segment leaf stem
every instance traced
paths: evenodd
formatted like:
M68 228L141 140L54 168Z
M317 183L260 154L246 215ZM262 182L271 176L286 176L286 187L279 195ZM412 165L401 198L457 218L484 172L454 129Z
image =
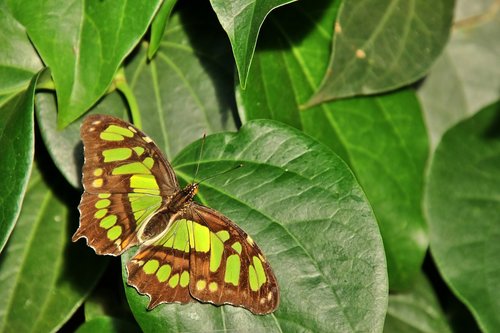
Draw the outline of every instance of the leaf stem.
M128 104L130 110L132 121L137 128L142 129L142 122L141 118L138 104L134 94L127 82L124 71L122 66L117 72L114 80L114 84L117 90L121 92L125 98Z

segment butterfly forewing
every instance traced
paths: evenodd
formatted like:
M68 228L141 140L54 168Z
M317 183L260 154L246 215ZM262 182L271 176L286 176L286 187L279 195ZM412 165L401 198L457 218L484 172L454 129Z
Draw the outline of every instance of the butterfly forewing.
M85 160L83 168L83 177L84 193L79 207L81 214L79 228L73 237L74 241L85 236L89 245L99 254L118 255L130 247L138 243L137 230L160 209L164 198L168 198L180 188L170 166L151 139L132 125L113 117L101 115L93 115L86 118L81 128L81 136L84 144Z
M244 307L257 314L265 314L274 311L278 305L279 293L277 282L268 262L254 240L228 218L210 208L194 203L187 212L188 218L193 221L190 263L191 280L189 288L192 296L204 302L210 302L216 304L230 304Z

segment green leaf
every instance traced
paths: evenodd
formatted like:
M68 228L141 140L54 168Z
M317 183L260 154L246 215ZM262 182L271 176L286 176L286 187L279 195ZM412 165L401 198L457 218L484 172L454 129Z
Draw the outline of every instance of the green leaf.
M151 27L151 33L150 42L148 48L148 59L152 59L160 46L162 40L164 35L165 28L169 19L174 6L177 2L177 0L164 0L158 12L154 18Z
M238 72L239 79L242 87L245 87L248 73L252 60L259 31L265 18L274 9L297 0L236 0L232 1L218 0L210 0L213 9L217 15L220 23L226 32L230 40Z
M365 0L361 1L343 1L338 18L335 24L335 34L330 62L322 83L318 90L308 103L308 106L334 99L389 91L409 84L424 76L443 48L447 41L452 21L454 0L447 0L436 2L392 0Z
M57 0L50 0L42 2L36 0L22 1L9 0L8 4L13 14L25 27L30 38L46 65L50 68L57 89L58 111L58 125L63 128L79 117L95 103L108 89L116 71L125 57L135 46L146 30L160 4L160 0L143 2L139 1L118 2L110 1L89 1L75 0L63 3Z
M92 288L102 272L106 260L96 257L83 243L75 245L69 241L76 225L76 215L74 209L77 203L77 198L71 190L60 185L48 174L42 175L34 168L17 225L0 259L0 328L0 332L50 332L55 331L62 326L79 306ZM58 190L53 191L44 177L50 179L50 184Z
M7 94L13 94L26 89L30 81L35 74L44 67L38 55L32 45L23 26L12 17L12 15L4 5L0 3L0 95Z
M382 331L387 303L387 277L382 242L372 211L361 189L347 166L329 149L299 131L277 122L262 120L247 123L238 133L222 133L207 137L202 158L198 161L200 142L186 148L172 163L184 183L192 180L196 166L200 163L198 179L229 169L243 162L244 166L225 175L210 179L200 185L199 201L225 214L251 235L263 250L277 277L280 288L280 304L277 311L268 316L257 316L244 309L230 306L217 307L196 302L185 305L173 304L162 305L151 311L146 310L147 298L138 294L134 288L126 287L126 293L133 312L142 329L147 332L166 331L187 331L194 332L223 331L290 332L294 331L327 332ZM133 253L122 257L124 265Z
M412 289L412 290L402 293L389 295L389 304L384 329L384 333L398 333L402 332L409 333L451 333L451 330L447 322L431 284L423 274L419 274Z
M428 149L427 138L420 108L413 92L402 91L377 97L370 97L326 103L308 110L300 110L299 105L307 100L321 80L324 66L317 63L327 59L326 47L330 39L326 33L336 13L336 7L329 2L323 1L320 6L317 2L300 2L283 8L278 15L271 15L268 26L264 28L249 77L247 90L238 90L239 111L243 121L262 118L269 118L285 122L298 128L329 146L351 166L370 201L380 226L386 251L391 289L400 290L410 287L413 278L420 269L427 247L426 229L421 209L421 199L423 188L423 178ZM304 37L301 31L314 21L317 28Z
M500 52L497 41L500 30L500 14L497 1L457 1L457 16L449 43L432 68L430 73L418 91L419 96L426 116L432 147L436 146L445 131L461 120L470 116L483 107L494 102L500 98L500 67L498 63Z
M0 160L0 187L2 191L0 198L0 252L2 251L15 225L20 212L22 203L29 177L32 168L34 149L34 116L33 116L35 88L39 75L35 75L32 79L30 85L26 91L19 94L0 107L0 145L2 153L2 157Z
M86 322L77 329L75 333L93 333L97 332L102 333L128 333L141 332L138 328L131 323L125 320L117 318L101 316L102 317L96 317L91 320Z
M500 292L498 288L500 282L498 253L500 253L500 227L498 220L500 213L500 143L499 132L500 102L486 108L473 117L462 122L448 131L443 137L435 152L430 168L425 204L429 222L431 251L441 274L454 293L464 302L475 317L484 332L500 332L500 302Z
M57 118L56 99L54 93L41 92L36 95L36 111L37 119L43 141L52 159L56 166L69 183L76 188L81 188L81 167L83 163L83 148L80 136L80 126L83 121L84 117L74 122L62 130L57 128ZM120 95L116 92L108 95L97 104L88 114L107 114L127 119L126 108Z
M127 79L137 99L141 113L143 131L148 132L169 158L173 156L189 143L202 137L204 133L209 133L235 128L232 110L234 103L233 85L234 81L232 65L228 68L227 64L231 62L230 48L224 37L223 32L217 24L215 17L211 17L203 10L192 12L189 7L171 16L162 43L154 59L148 62L146 48L144 46L126 68Z

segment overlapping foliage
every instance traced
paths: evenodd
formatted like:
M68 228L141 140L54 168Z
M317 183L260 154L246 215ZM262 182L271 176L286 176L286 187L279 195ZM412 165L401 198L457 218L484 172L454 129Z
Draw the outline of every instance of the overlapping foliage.
M135 332L179 331L346 332L446 332L499 331L498 310L499 195L500 161L499 137L500 49L495 41L500 32L499 1L468 2L448 0L437 3L399 0L237 1L213 0L195 5L173 0L142 2L0 0L0 144L1 148L0 245L0 332L23 331ZM69 242L77 226L82 156L79 126L86 113L105 113L128 119L151 136L172 163L181 183L191 182L198 164L200 177L213 175L239 162L245 167L202 183L198 200L224 213L252 235L267 255L281 286L280 308L269 316L255 316L245 309L194 302L188 305L168 304L147 312L147 299L126 285L124 265L134 250L120 260L100 257L82 243ZM208 133L201 158L199 139Z

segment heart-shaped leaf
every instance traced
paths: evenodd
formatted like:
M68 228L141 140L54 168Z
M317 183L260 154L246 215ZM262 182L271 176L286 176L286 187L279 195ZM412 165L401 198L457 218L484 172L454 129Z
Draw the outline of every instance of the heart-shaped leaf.
M31 83L26 91L15 96L6 103L0 107L0 145L2 152L2 157L0 160L0 173L2 176L0 180L0 188L2 188L2 194L0 198L0 252L2 251L14 227L21 209L22 203L32 166L34 150L34 100L35 88L39 75L35 75L32 79Z
M406 91L374 97L370 97L326 103L301 111L299 105L305 102L320 82L324 68L319 60L328 58L327 48L331 39L325 33L336 15L336 7L329 1L292 3L269 18L269 24L264 28L249 76L247 89L238 91L239 112L243 120L269 118L281 121L302 129L307 133L330 147L351 166L369 199L378 220L386 249L391 289L401 290L410 287L412 280L420 269L427 247L426 229L421 209L424 170L427 158L427 138L420 108L413 91ZM317 28L304 37L302 29L307 28L312 20Z
M274 9L297 0L236 0L232 1L216 0L210 0L212 6L218 17L219 21L226 32L231 43L241 85L245 87L247 77L256 45L258 35L262 24L267 15Z
M207 137L201 160L197 161L200 148L199 142L186 148L172 163L183 182L191 182L198 162L200 164L198 179L224 171L243 162L244 167L201 183L198 199L203 203L227 215L249 234L263 250L277 277L280 289L280 304L277 311L268 316L257 316L244 309L227 306L218 307L197 302L186 305L172 304L162 305L151 311L146 310L147 298L138 294L134 288L126 287L126 293L133 312L142 329L147 332L164 331L186 331L195 332L218 331L250 331L287 332L300 330L314 332L329 332L382 331L387 303L387 277L382 242L374 216L362 191L348 167L331 150L297 130L276 122L261 120L247 123L237 134L218 134ZM133 253L129 253L122 258L125 264Z
M431 251L441 274L454 293L466 304L473 314L484 332L500 332L500 302L500 291L497 287L500 283L500 262L497 257L500 252L500 226L499 222L500 210L500 136L499 132L500 102L486 108L473 117L462 122L448 131L443 137L435 152L430 169L425 203L429 222Z
M343 1L335 27L335 31L330 62L322 83L318 90L308 103L309 106L329 100L364 94L372 94L392 90L412 83L424 75L440 53L447 41L452 21L454 0L432 2L397 0L360 0L360 1Z
M41 2L36 0L18 1L7 1L10 9L16 19L24 25L30 38L44 62L50 68L57 91L58 111L58 126L64 127L79 117L86 111L106 92L112 81L114 74L125 57L134 47L145 32L160 4L161 0L147 1L128 1L122 2L73 0L62 3L58 0L50 0Z
M77 216L75 210L78 201L70 199L77 197L71 195L73 190L65 186L64 182L58 182L49 174L42 175L34 167L17 225L0 259L0 332L53 332L58 330L76 310L99 278L107 261L94 255L92 251L82 244L76 245L70 244L71 235L75 229Z

